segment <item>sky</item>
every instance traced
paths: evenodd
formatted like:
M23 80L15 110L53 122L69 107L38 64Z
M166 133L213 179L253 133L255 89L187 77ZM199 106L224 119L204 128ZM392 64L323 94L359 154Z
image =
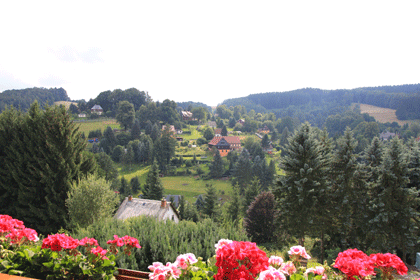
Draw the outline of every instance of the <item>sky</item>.
M192 101L214 106L229 98L243 97L255 93L288 91L308 87L326 89L348 89L370 86L413 84L420 83L420 1L336 1L264 1L217 1L173 1L39 1L3 1L0 5L0 91L33 87L63 87L72 100L90 99L107 90L135 88L148 93L154 101L173 100L177 102Z

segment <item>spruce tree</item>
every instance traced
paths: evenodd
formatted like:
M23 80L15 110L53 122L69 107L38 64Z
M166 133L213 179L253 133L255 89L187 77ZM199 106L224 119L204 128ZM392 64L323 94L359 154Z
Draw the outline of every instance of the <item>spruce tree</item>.
M179 203L179 207L178 211L180 216L180 219L183 220L185 219L185 211L186 211L185 207L185 203L184 196L180 196Z
M228 223L234 223L234 224L238 223L242 215L241 214L242 203L241 202L241 198L239 194L238 186L234 186L233 189L233 193L231 197L231 199L228 203L226 211L227 217L224 219L228 220Z
M251 238L251 240L255 242L260 243L272 242L274 237L273 233L275 229L274 223L275 211L275 198L273 194L269 192L261 192L253 201L246 212L246 216L244 220L244 227L247 233Z
M221 159L220 153L216 148L215 150L215 154L212 162L209 169L210 169L210 177L213 178L221 178L224 172L223 163L222 157Z
M370 232L374 237L372 247L387 251L397 249L403 251L403 261L406 261L406 253L415 245L417 238L417 229L419 225L418 219L419 195L419 191L414 187L409 187L409 167L408 155L402 142L398 137L394 137L386 148L385 151L377 183L373 185L373 191L376 195L372 197L369 205L372 211L375 215L370 222Z
M234 177L232 181L233 185L238 184L239 188L239 192L241 196L244 192L252 177L252 171L251 173L252 164L250 160L250 156L247 150L243 148L243 150L238 158L238 160L236 161L233 173L233 177Z
M139 180L137 176L133 177L130 181L130 186L133 194L137 194L140 191L141 187Z
M383 153L383 147L382 143L379 139L378 137L374 137L370 144L365 150L362 157L363 161L365 165L364 167L366 172L370 174L368 181L372 183L377 181L379 176L379 170L382 163Z
M211 184L206 184L206 193L203 208L203 213L209 216L210 217L214 217L217 210L216 208L217 206L217 199L216 188Z
M163 187L161 180L159 176L159 169L156 160L154 160L150 170L149 171L147 175L146 183L143 187L143 197L147 199L158 200L162 199L164 190Z
M117 144L117 140L115 136L114 132L112 128L108 126L105 130L103 136L103 137L100 142L100 147L104 149L105 153L110 154L111 154L114 148Z
M223 136L227 136L227 129L225 125L224 124L221 131L221 135Z
M94 156L83 153L87 143L81 138L77 127L71 120L64 107L45 107L43 111L35 101L31 106L28 112L24 115L12 109L1 114L0 121L0 156L1 160L0 171L0 212L11 215L15 218L25 221L25 225L45 234L55 232L59 229L67 227L68 215L65 205L65 199L72 183L92 172L95 167Z
M290 139L290 143L285 145L286 155L281 160L281 168L285 171L285 176L279 181L273 193L278 201L279 213L279 222L293 236L300 239L301 246L306 234L310 234L312 230L316 229L317 223L322 218L316 210L325 206L321 204L320 199L325 195L326 185L325 167L323 162L323 158L319 150L319 144L315 137L310 125L306 122L300 126L300 127Z
M261 144L262 148L268 148L270 143L269 142L268 134L264 134L263 139L262 137Z
M258 177L254 176L249 185L246 189L245 191L243 203L243 213L245 214L248 209L248 208L252 202L260 192L261 190L261 185L259 180Z
M102 153L95 154L95 158L98 165L98 174L100 177L104 177L106 181L111 181L117 178L118 176L118 171L113 162L110 156L105 153L106 152L100 152Z
M365 180L365 176L357 161L357 156L355 152L357 144L349 127L347 127L343 136L338 139L336 152L332 161L332 165L333 185L335 185L332 203L335 208L336 216L337 228L344 246L355 246L361 248L365 239L363 229L360 225L366 222L364 218L367 212L367 188Z
M140 138L141 132L140 127L140 123L138 119L137 118L134 122L134 123L131 130L131 136L132 140L135 140Z

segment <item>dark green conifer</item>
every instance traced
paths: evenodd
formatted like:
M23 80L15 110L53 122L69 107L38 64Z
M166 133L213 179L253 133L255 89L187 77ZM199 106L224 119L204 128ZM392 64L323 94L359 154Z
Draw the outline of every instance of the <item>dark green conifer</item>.
M210 177L213 178L218 178L222 177L223 173L224 173L223 162L219 152L216 148L215 150L215 156L214 154L213 160L210 166Z
M162 199L164 190L163 187L161 180L159 176L159 169L156 160L154 160L150 170L149 171L147 175L146 183L143 187L143 197L149 199L155 200L159 200Z

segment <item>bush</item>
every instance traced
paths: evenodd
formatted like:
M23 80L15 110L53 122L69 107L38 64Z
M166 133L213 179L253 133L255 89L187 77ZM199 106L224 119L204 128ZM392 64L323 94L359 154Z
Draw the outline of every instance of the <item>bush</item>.
M179 255L189 252L201 257L206 260L214 255L214 246L221 238L228 238L234 240L248 240L244 232L233 226L222 227L209 219L196 223L188 221L180 221L179 223L158 221L153 217L135 217L124 221L112 219L102 223L95 223L73 234L73 238L81 238L88 236L95 238L101 244L106 243L108 236L115 234L119 236L129 235L138 239L142 248L130 256L125 255L116 260L118 267L144 271L148 271L148 266L155 262L160 262L164 263L173 261Z
M201 145L208 144L208 142L205 138L201 137L202 138L199 138L195 141L197 141L197 145Z
M99 130L89 131L88 138L101 138L102 136L102 134L101 129L97 129Z

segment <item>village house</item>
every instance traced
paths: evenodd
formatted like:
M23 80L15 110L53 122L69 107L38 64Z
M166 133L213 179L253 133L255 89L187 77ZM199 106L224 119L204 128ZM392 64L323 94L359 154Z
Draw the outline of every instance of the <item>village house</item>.
M192 112L188 111L181 111L182 120L185 121L191 121L193 116Z
M135 198L130 196L125 198L115 215L114 218L122 220L133 217L142 216L148 216L155 217L156 219L161 221L166 220L171 220L178 224L179 220L179 215L177 211L173 205L165 199L160 200L154 200Z
M85 118L86 116L86 114L84 113L79 113L78 116L80 118Z
M385 131L381 133L379 137L380 140L387 141L391 139L397 135L398 136L396 133L394 133L387 131Z
M237 150L241 149L241 145L240 138L236 136L216 136L208 143L210 150L214 147L219 150L219 152L222 157L226 156L229 152L233 150Z
M169 128L170 132L175 133L176 131L174 125L170 125ZM162 127L162 131L164 131L166 129L166 125L163 125Z
M94 114L102 115L103 111L102 107L99 105L94 105L91 109L91 113Z
M269 128L265 125L263 128L259 128L258 131L260 133L262 133L266 134L270 133L270 132Z
M207 125L211 128L215 129L217 126L216 122L214 121L208 121L208 124Z
M246 123L245 122L245 120L243 119L239 119L237 122L237 123L242 124Z

